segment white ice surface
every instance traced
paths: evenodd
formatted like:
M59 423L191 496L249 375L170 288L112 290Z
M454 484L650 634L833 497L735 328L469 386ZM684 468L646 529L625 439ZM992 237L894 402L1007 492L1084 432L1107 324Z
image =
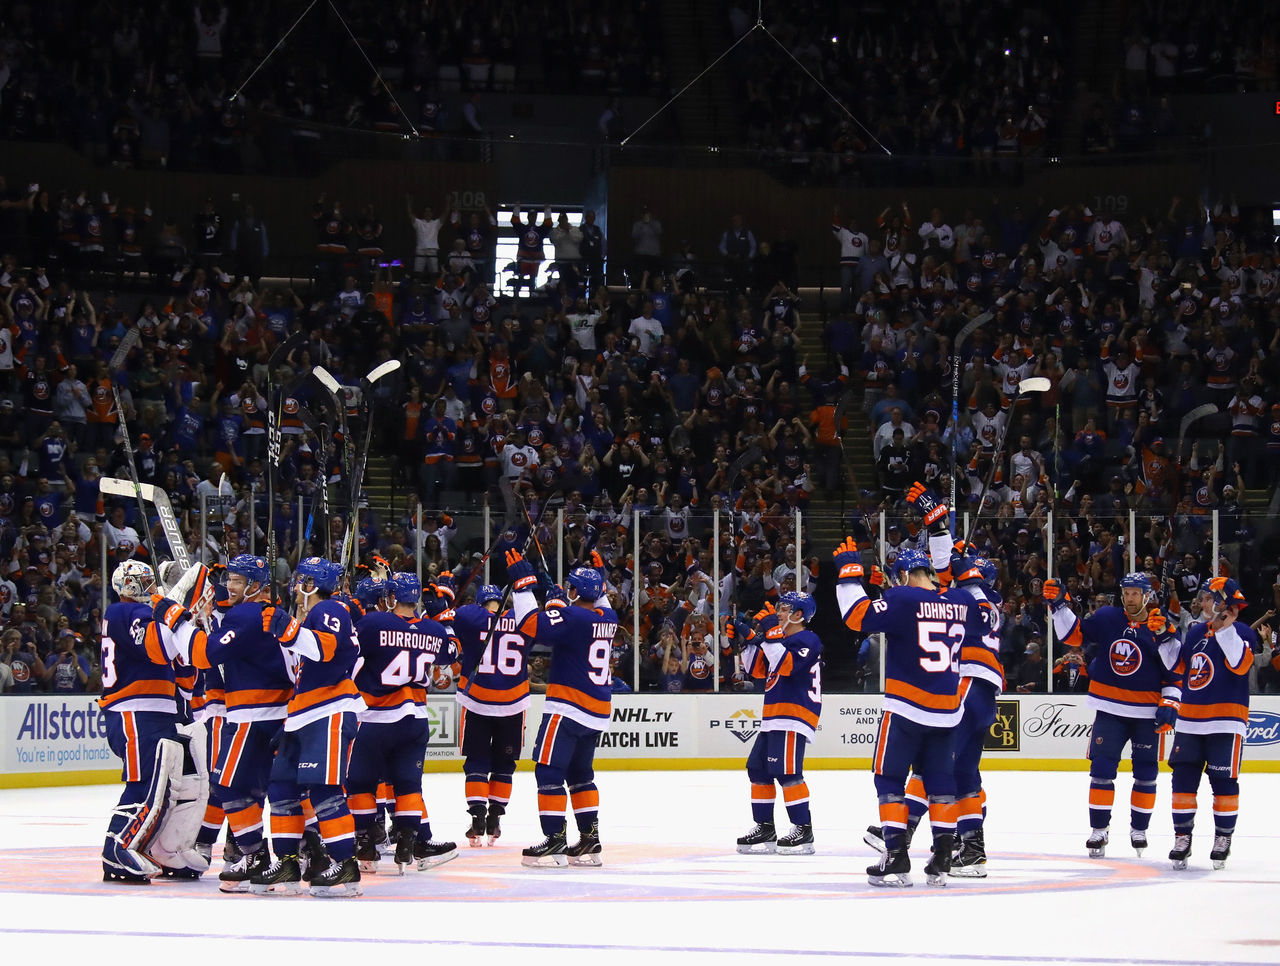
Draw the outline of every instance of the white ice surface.
M1240 823L1225 870L1210 870L1210 793L1203 787L1190 870L1174 873L1165 857L1171 843L1169 777L1163 773L1148 852L1136 859L1127 843L1128 776L1119 777L1112 845L1103 861L1085 858L1087 776L1082 773L990 772L986 777L990 811L986 834L991 875L932 890L922 882L928 847L920 836L913 851L914 889L873 889L862 871L875 858L860 836L875 814L871 777L865 772L814 771L809 776L819 854L812 857L738 856L732 840L750 825L746 776L739 772L604 772L599 774L604 869L523 870L518 854L537 834L532 774L519 773L502 841L423 874L366 876L359 900L221 896L213 879L129 888L103 885L97 855L117 787L0 790L0 945L6 963L220 963L367 961L375 955L454 963L646 964L718 963L1003 964L1070 963L1182 966L1189 963L1280 963L1280 834L1273 804L1280 799L1280 774L1246 774L1242 779ZM427 775L425 791L437 838L461 838L466 821L459 775Z

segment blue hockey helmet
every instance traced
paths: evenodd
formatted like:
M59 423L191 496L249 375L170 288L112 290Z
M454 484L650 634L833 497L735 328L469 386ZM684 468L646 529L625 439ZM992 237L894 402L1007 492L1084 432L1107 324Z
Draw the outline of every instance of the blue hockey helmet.
M1247 606L1247 602L1238 583L1235 579L1226 577L1217 577L1210 580L1207 585L1207 590L1212 596L1215 603L1243 608Z
M983 557L977 557L974 561L975 566L981 575L981 579L986 586L995 590L998 582L998 570L995 564Z
M1124 576L1120 582L1120 588L1135 588L1140 590L1145 594L1150 594L1152 591L1152 586L1149 578L1147 574L1143 572L1134 572Z
M476 604L483 606L485 604L491 602L501 603L503 596L503 592L497 585L491 584L484 584L478 589L475 600Z
M337 589L343 573L343 569L341 565L318 556L305 557L298 565L296 573L299 577L310 579L318 589L331 593Z
M392 574L389 582L391 591L397 603L406 604L418 604L422 596L422 587L420 579L416 573L404 571Z
M572 570L567 578L566 583L577 592L579 596L590 602L594 602L599 599L603 591L603 581L598 570L586 567L577 567Z
M778 600L778 606L788 606L794 612L798 612L806 623L816 614L816 602L810 594L799 591L790 591L781 595Z
M266 558L249 554L240 554L231 558L226 567L227 573L240 575L250 582L264 585L271 581Z
M357 583L355 590L356 600L367 610L372 609L390 593L387 581L380 577L370 576L362 579Z
M932 564L927 554L919 550L913 549L899 549L891 567L891 571L895 576L908 574L912 571L920 569L932 572Z

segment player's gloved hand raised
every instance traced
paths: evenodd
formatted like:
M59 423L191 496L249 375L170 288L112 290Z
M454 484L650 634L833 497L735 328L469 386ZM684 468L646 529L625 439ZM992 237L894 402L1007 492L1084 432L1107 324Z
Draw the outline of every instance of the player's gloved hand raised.
M861 561L861 556L854 538L848 536L833 552L833 556L837 569L837 581L843 581L861 579L865 573Z
M766 602L765 606L758 611L753 616L753 620L757 622L764 620L767 617L774 615L777 611L771 602Z
M603 570L605 566L604 560L600 553L596 550L591 550L590 557L591 566L597 569Z
M915 506L922 516L925 524L932 534L940 534L948 531L948 509L946 505L937 500L923 483L914 482L906 495L906 501Z
M270 606L263 609L262 616L262 627L264 631L272 635L283 645L288 645L296 638L301 626L284 608Z
M1149 630L1158 637L1162 637L1166 636L1172 632L1168 619L1156 606L1149 610L1146 623Z
M564 588L552 582L545 592L544 600L547 605L556 602L567 606L569 602L567 592Z
M1064 605L1071 600L1065 588L1055 577L1045 580L1042 589L1042 595L1045 601L1055 609Z
M533 565L527 561L519 551L509 549L506 553L506 563L509 583L516 592L532 588L538 581Z
M191 614L177 602L171 599L154 594L151 599L153 606L153 619L174 631L183 621L191 618Z
M887 577L884 571L877 565L873 565L868 576L868 583L875 587L882 588L886 586L887 582Z
M1156 733L1165 734L1173 730L1176 724L1181 703L1171 698L1164 697L1157 708L1155 719L1156 723Z

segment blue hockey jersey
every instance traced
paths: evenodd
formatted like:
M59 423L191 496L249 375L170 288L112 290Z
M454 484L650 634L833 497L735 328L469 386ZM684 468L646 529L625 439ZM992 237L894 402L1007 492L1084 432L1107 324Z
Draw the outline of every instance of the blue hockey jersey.
M367 709L360 713L360 720L381 723L393 722L405 717L427 717L426 696L433 664L452 664L456 651L452 637L442 625L431 619L421 619L412 623L390 612L370 611L358 621L356 632L362 662L354 678Z
M597 600L596 606L566 605L554 600L541 610L537 609L535 596L528 590L515 592L512 596L517 625L522 633L536 642L550 647L552 652L543 714L559 714L593 730L607 731L611 710L610 662L613 640L617 631L617 615L611 608Z
M1177 698L1180 689L1173 669L1180 645L1176 634L1162 650L1153 633L1144 623L1131 622L1122 607L1105 606L1080 621L1068 607L1060 606L1053 613L1054 628L1060 639L1069 646L1088 644L1094 648L1088 668L1090 683L1086 702L1089 707L1123 717L1153 719L1162 695Z
M773 626L756 642L749 643L742 651L743 667L751 677L766 679L762 731L795 731L813 742L822 708L821 674L822 643L815 633L804 628L784 637L781 628Z
M526 711L529 704L529 688L527 663L528 639L519 632L513 612L509 610L497 619L497 627L493 628L495 616L478 604L466 604L454 610L452 626L460 644L462 675L458 682L457 700L459 705L474 713L491 716L504 716Z
M106 711L145 711L177 713L175 675L171 660L177 653L176 649L167 649L152 618L152 607L142 603L118 602L107 607L102 626L101 647L101 668L103 692L98 704Z

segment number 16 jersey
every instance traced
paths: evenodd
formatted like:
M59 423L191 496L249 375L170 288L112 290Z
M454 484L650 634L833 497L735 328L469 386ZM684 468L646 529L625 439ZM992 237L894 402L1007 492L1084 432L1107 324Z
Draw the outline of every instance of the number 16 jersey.
M467 604L456 609L452 623L461 651L462 675L458 682L457 703L469 712L487 716L507 716L525 712L530 702L527 663L528 639L518 631L514 615L510 610L498 617L478 604Z

